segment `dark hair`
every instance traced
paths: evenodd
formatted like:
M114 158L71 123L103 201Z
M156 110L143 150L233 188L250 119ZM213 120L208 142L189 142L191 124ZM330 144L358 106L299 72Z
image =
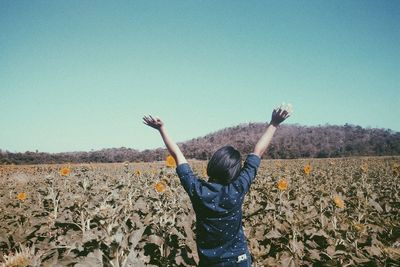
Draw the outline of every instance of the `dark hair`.
M207 174L210 178L209 182L214 182L225 185L229 184L232 180L236 179L240 172L241 168L241 157L240 152L231 146L224 146L216 151L211 158L208 163L207 168Z

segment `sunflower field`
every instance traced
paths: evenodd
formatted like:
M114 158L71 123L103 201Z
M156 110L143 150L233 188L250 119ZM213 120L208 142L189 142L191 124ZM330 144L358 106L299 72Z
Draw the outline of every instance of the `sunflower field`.
M198 261L195 239L195 216L189 199L182 187L175 172L175 162L168 156L165 162L140 163L47 165L0 166L0 266L189 266L195 266ZM336 159L263 160L254 183L246 197L243 209L243 223L250 250L254 258L253 266L400 266L400 157L360 157ZM206 161L190 161L192 168L201 178L206 179Z

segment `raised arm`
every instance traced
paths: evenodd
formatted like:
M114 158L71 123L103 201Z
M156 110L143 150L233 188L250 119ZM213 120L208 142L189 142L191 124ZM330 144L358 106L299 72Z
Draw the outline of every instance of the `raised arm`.
M274 109L271 117L271 121L267 128L257 143L256 144L253 153L261 158L264 153L269 145L276 130L280 123L281 123L290 116L291 112L291 106L289 105L282 105L278 108Z
M187 161L177 144L172 140L167 131L163 121L160 118L156 117L154 118L150 115L143 117L143 123L159 131L160 134L168 150L171 155L175 160L178 166L179 165L183 163L187 163Z

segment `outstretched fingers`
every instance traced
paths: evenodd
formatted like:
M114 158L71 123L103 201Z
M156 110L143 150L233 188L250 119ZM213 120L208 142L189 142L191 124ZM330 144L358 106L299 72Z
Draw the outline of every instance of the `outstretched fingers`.
M290 118L290 113L286 112L286 114L284 114L283 118L286 120L289 116Z
M146 123L144 124L149 125L150 121L149 117L145 116L143 116L143 123Z
M151 116L152 115L147 115L149 116L143 116L143 123L149 126L153 126L155 125L155 121L154 120Z
M156 129L160 129L163 125L163 121L160 118L151 116L151 115L143 116L143 123L147 125Z

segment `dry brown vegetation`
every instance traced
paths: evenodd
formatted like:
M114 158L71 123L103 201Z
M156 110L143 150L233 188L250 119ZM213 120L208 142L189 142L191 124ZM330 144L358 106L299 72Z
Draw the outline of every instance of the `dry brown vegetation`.
M0 261L6 266L95 266L195 266L197 261L194 216L189 199L181 186L173 168L166 168L164 162L148 163L54 165L0 166L0 215ZM255 259L255 266L399 266L400 254L400 157L387 157L381 158L315 159L291 160L263 160L255 182L246 198L244 206L244 226L251 252ZM194 161L190 163L200 177L204 177L205 161Z

